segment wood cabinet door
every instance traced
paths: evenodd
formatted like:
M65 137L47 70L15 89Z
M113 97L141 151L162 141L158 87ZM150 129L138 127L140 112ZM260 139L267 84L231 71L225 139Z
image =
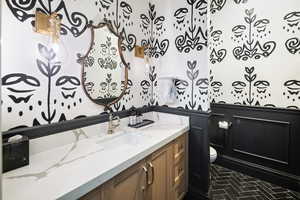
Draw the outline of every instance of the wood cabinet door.
M79 199L80 200L103 200L102 195L102 187L99 187L95 189Z
M143 161L131 167L115 177L107 183L105 184L104 189L104 199L107 200L143 200L145 199L146 191L146 173L145 162Z
M170 197L171 188L171 184L170 174L172 165L170 165L170 161L171 155L170 149L168 146L161 149L150 156L147 160L148 173L147 184L147 200L168 200Z
M188 189L188 156L187 151L188 153L188 136L189 135L185 134L176 139L173 143L172 154L172 161L173 165L172 172L171 178L172 176L172 186L171 199L174 200L179 200L183 199Z

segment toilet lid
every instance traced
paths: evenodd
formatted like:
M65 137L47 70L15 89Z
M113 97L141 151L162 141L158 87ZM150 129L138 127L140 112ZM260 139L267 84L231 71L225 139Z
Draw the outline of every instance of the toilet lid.
M212 156L217 155L217 154L216 150L212 147L210 147L210 156Z

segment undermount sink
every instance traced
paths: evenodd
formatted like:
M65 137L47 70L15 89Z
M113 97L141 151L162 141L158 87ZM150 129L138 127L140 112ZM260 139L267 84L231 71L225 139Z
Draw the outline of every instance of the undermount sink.
M113 149L120 148L131 148L139 145L142 144L143 141L151 139L151 137L147 135L137 132L133 132L131 133L124 133L113 135L107 138L102 139L96 142L98 144L104 148L105 149L109 149L109 148Z

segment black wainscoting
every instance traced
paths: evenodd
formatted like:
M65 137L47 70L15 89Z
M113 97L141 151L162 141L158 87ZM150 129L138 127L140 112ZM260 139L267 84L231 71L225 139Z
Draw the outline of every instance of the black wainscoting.
M217 149L219 156L217 163L226 167L237 170L250 175L263 179L272 183L290 188L300 192L300 111L275 108L252 107L226 104L211 104L212 113L209 122L209 133L211 145ZM233 123L229 130L225 130L218 128L218 122L226 120Z
M108 120L108 114L105 112L98 115L65 121L61 122L43 125L25 128L21 128L3 132L2 133L3 138L6 138L11 137L15 135L24 135L28 137L29 139L33 139L46 136L60 133L66 131L96 124L101 123L107 122ZM128 109L123 111L115 112L113 113L115 114L122 118L127 117L128 117L130 113ZM143 113L152 111L152 107L145 106L137 109L139 112Z

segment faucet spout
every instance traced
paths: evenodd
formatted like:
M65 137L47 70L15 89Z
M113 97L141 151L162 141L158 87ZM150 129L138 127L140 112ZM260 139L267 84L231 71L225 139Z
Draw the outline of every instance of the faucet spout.
M120 127L120 117L115 115L114 117L113 113L109 113L109 118L108 127L107 134L113 134L115 130L119 125Z

